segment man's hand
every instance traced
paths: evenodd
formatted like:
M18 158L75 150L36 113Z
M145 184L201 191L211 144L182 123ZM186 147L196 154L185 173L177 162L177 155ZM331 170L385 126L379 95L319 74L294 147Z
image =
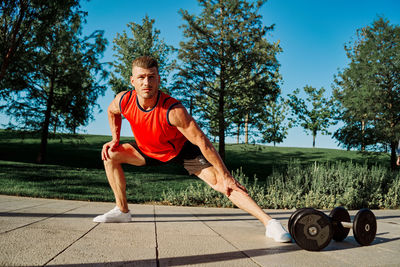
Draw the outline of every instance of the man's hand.
M108 142L103 145L102 152L102 160L105 161L109 159L110 159L110 157L108 153L109 149L112 151L116 151L115 150L119 145L119 140L113 140L109 142Z
M399 166L400 166L400 157L398 157L397 160L396 164Z
M224 180L224 194L229 197L231 195L232 191L236 191L246 195L248 195L247 189L232 177L228 178L227 176Z

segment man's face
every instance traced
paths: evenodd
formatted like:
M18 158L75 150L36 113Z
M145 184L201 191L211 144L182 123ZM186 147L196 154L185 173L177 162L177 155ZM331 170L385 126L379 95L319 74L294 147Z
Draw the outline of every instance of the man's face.
M145 68L137 67L135 66L132 70L131 83L134 87L139 97L146 99L151 99L157 95L160 82L160 77L156 67L150 68L149 69Z

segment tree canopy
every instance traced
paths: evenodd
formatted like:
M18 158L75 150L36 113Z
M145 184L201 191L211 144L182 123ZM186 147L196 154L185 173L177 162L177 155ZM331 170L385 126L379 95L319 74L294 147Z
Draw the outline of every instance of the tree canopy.
M220 155L224 159L225 149L225 136L227 128L236 117L244 120L245 116L262 109L266 100L275 97L279 92L278 81L280 77L278 73L279 65L275 56L280 50L279 45L267 41L265 37L267 32L273 30L273 26L269 27L263 27L259 10L265 1L250 2L242 0L198 0L203 9L198 16L192 15L185 10L179 10L186 24L182 25L185 40L181 42L178 56L182 63L176 76L175 88L188 103L192 103L192 107L204 118L209 119L209 125L216 125L218 137Z
M112 89L116 94L122 91L128 90L131 86L130 82L130 78L132 71L132 63L135 58L142 56L152 56L158 61L161 80L160 89L168 92L168 77L171 71L174 69L175 61L170 59L175 50L173 47L168 45L159 37L160 31L152 27L156 21L147 16L142 20L142 24L132 22L127 25L132 36L131 38L125 30L121 35L119 32L113 42L114 44L113 49L116 53L115 54L116 59L113 64L114 70L111 74L110 82Z
M330 134L328 128L335 123L333 119L334 117L335 111L332 99L325 97L325 89L323 88L317 89L311 86L305 86L303 89L307 96L306 101L300 97L300 90L296 89L293 93L288 95L288 103L291 108L293 117L292 123L297 126L301 126L307 133L311 132L313 139L312 147L315 147L316 137L319 132L322 134Z
M391 167L395 168L396 155L395 151L400 135L400 26L391 24L385 18L379 18L370 25L357 30L355 41L348 43L345 47L350 62L347 68L340 72L336 80L335 95L342 107L342 112L348 122L346 126L338 130L337 137L339 142L344 143L351 141L350 145L359 144L363 147L379 143L391 145ZM354 136L353 140L347 136Z
M274 101L266 102L264 108L264 112L259 114L258 123L258 128L262 136L261 142L273 143L275 147L276 143L282 143L288 134L288 130L292 127L292 122L289 120L290 108L286 100L281 97Z

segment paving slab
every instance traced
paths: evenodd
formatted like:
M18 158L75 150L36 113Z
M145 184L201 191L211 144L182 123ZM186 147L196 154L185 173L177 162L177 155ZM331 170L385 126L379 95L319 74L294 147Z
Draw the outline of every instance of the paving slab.
M56 216L60 216L68 212L76 209L82 206L87 204L81 202L69 201L64 202L51 200L43 201L45 200L38 201L34 199L29 199L24 206L24 201L16 201L16 203L7 202L7 208L2 208L2 210L7 210L0 212L0 215L6 215L4 216L0 216L0 233L3 233L39 222L50 218ZM4 205L4 202L2 205L0 202L0 206Z
M110 263L129 266L147 266L151 265L156 266L156 243L154 222L141 222L142 218L136 219L133 215L133 221L129 223L109 224L99 224L91 222L92 218L96 216L93 214L88 221L91 225L95 225L90 232L83 236L59 255L48 263L50 266L55 265L103 264ZM154 206L135 206L134 210L142 214L154 214ZM96 209L97 213L103 213L114 207L110 207L100 210ZM87 213L93 213L93 211L89 211L93 205L87 208Z
M200 264L206 266L221 266L221 264L226 264L230 266L257 266L251 259L238 250L230 243L206 224L197 218L195 214L199 208L187 208L167 207L157 206L156 211L157 235L160 266L172 266L193 265Z
M376 238L370 246L361 246L356 242L351 230L348 237L342 242L331 242L323 251L311 252L303 250L294 243L277 243L265 237L265 228L257 219L238 209L162 206L152 205L130 205L133 222L116 224L99 224L92 221L94 217L113 208L114 204L108 203L27 198L0 195L0 266L173 266L400 266L400 210L374 210L377 219L378 227ZM288 219L294 210L265 210L274 218L280 221L286 228ZM353 219L357 211L349 211Z

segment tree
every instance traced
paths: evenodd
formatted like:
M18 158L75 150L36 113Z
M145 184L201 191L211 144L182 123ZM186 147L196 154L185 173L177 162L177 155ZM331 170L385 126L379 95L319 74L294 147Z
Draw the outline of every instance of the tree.
M257 13L265 1L259 1L252 3L242 0L198 0L203 9L199 16L190 15L186 10L179 10L186 23L183 25L185 41L181 42L178 56L182 63L176 76L175 88L187 102L193 102L196 109L208 119L216 119L220 155L224 160L225 154L225 135L227 129L235 117L244 114L251 115L249 109L250 105L245 104L243 100L249 100L255 110L261 106L271 94L276 94L277 87L272 86L278 66L275 56L275 51L279 50L276 44L271 44L266 41L265 34L274 28L262 26L261 16ZM208 98L213 100L204 101ZM252 80L253 84L249 85Z
M114 40L113 50L116 51L115 57L118 58L113 63L114 70L111 74L110 83L115 94L125 90L131 87L130 83L130 79L132 67L132 63L135 58L142 56L151 56L158 60L161 81L160 88L165 91L168 91L167 86L168 82L167 81L169 74L175 67L175 61L168 60L175 50L173 47L166 44L159 37L160 31L152 27L155 21L147 16L142 21L142 25L132 22L127 25L133 36L131 39L125 31L121 34L118 34Z
M366 138L364 125L368 123L371 136L366 144L373 143L390 144L391 150L391 165L392 169L396 169L396 154L395 149L400 136L400 27L397 25L390 25L388 20L381 18L377 18L371 25L358 30L356 34L356 41L352 42L345 46L347 56L350 60L350 64L344 71L339 73L335 95L342 106L345 113L350 115L357 114L359 115L349 116L349 124L353 125L361 121L362 127L357 129L362 133L358 135L364 139Z
M339 141L339 144L349 150L352 148L356 148L363 152L368 148L374 146L382 140L381 135L376 128L373 123L373 121L368 118L365 113L355 113L349 110L345 110L341 106L342 111L337 113L336 118L344 123L342 127L335 131L333 135L334 138ZM355 109L361 110L363 103ZM357 101L355 97L352 101ZM339 95L335 95L335 97L340 97Z
M7 70L12 62L19 57L19 54L24 52L30 46L28 41L32 38L32 34L31 30L33 22L38 18L37 5L37 1L21 0L5 0L0 2L1 17L0 30L0 81L3 80Z
M256 126L260 124L260 116L265 115L265 103L273 103L277 100L277 96L280 92L279 83L281 77L279 73L279 65L276 58L276 54L281 50L278 44L279 43L271 45L264 39L259 41L258 48L254 48L254 57L259 56L261 61L265 60L265 63L261 65L255 64L253 72L244 72L242 78L237 77L238 85L236 88L238 91L230 105L231 113L238 128L237 133L239 134L241 125L244 125L245 138L244 142L248 145L250 127L254 125ZM244 91L247 93L242 93ZM265 126L269 127L270 125Z
M264 112L261 114L258 126L259 130L262 135L262 142L270 143L272 142L276 147L276 143L281 143L287 137L288 131L292 126L292 122L288 120L289 111L289 107L287 102L283 98L279 98L279 100L265 104L264 108L265 108Z
M341 144L349 149L352 148L358 148L362 151L364 151L368 145L375 143L367 136L371 137L371 131L374 130L372 122L374 115L369 112L369 108L366 104L373 95L371 95L370 84L364 82L371 74L366 65L350 63L352 67L347 69L335 76L335 84L333 93L341 112L338 119L344 122L344 126L336 131L334 136ZM357 38L354 42L354 49L358 49L364 38L361 29ZM349 58L353 57L352 48L345 46L346 51ZM359 53L359 51L354 51L354 53ZM346 90L341 90L341 88L346 88Z
M20 72L12 73L16 82L13 87L6 83L1 85L8 85L5 89L9 95L9 99L3 108L10 117L14 118L14 122L10 122L13 127L41 131L41 144L37 160L39 164L45 161L49 128L56 115L63 117L63 122L66 127L75 129L80 125L84 125L90 118L94 102L100 94L104 94L105 86L100 85L99 81L106 76L103 65L99 62L99 58L105 49L106 41L103 37L103 32L97 31L87 37L81 37L82 25L86 13L79 11L79 2L69 1L52 1L47 9L40 9L40 17L51 17L54 24L47 25L48 20L40 20L35 23L31 46L36 48L30 51L30 56L18 59L26 66L26 72Z
M14 91L25 86L24 81L20 79L20 73L27 73L30 66L26 64L26 59L32 58L35 47L33 40L35 35L35 29L44 25L52 25L55 21L55 16L53 16L51 6L55 4L48 1L34 0L4 0L0 2L1 17L0 30L0 99L4 99L7 101L9 94L7 88L13 87ZM70 1L69 5L73 6L77 5L78 1Z
M321 134L330 134L328 130L330 126L335 124L333 118L335 111L333 104L333 99L328 99L324 97L325 90L326 89L322 88L318 90L310 86L305 86L303 89L307 96L306 101L299 97L300 90L296 89L293 93L288 95L288 103L292 111L292 115L296 118L292 121L296 127L299 125L306 131L310 131L313 137L313 147L315 147L315 143L318 132L321 132Z

